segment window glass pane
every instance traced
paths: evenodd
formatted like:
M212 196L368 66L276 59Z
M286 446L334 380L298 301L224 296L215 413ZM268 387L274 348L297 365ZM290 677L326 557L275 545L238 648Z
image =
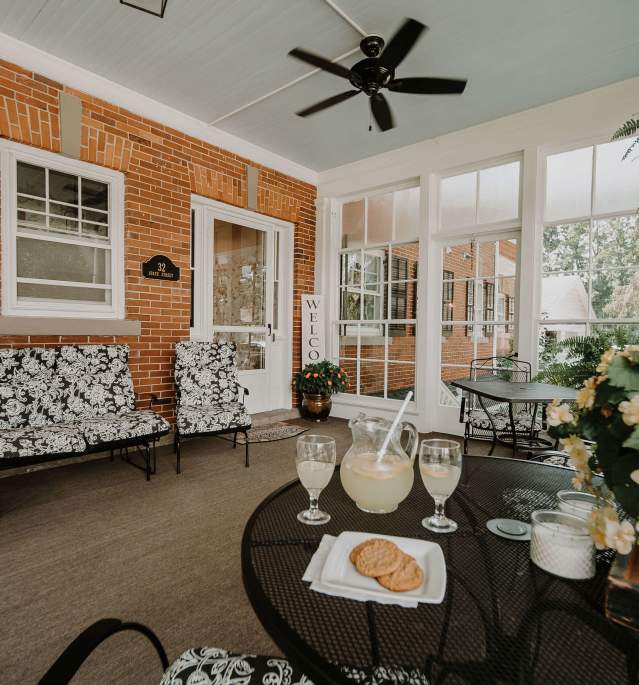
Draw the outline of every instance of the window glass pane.
M98 304L110 305L112 300L111 290L67 286L25 283L17 283L17 292L18 300L27 299L44 299L65 302L71 301Z
M364 239L364 210L365 204L364 199L353 202L345 203L342 207L342 247L345 248L362 246Z
M25 197L18 195L17 198L17 204L18 208L27 209L43 212L47 211L46 210L46 202L43 200L39 200L32 198Z
M110 250L67 243L61 243L25 238L17 238L17 277L90 283L109 284L111 275L110 262Z
M476 195L477 173L473 172L441 179L440 195L441 209L441 227L447 229L472 225L476 223Z
M387 369L387 399L403 400L409 391L413 391L413 402L416 398L415 391L415 365L406 363L395 363L389 362Z
M544 275L542 279L542 286L540 315L541 319L560 320L589 319L590 308L588 302L588 273L580 272L581 273Z
M392 237L393 207L393 193L387 193L389 194L373 196L368 198L367 231L367 244L390 241Z
M497 302L498 309L496 313L496 319L500 321L514 321L515 316L516 280L515 276L506 278L496 278L498 304Z
M352 324L341 324L338 326L339 334L339 353L340 359L347 359L356 360L358 356L358 344L359 324L354 323ZM355 376L351 375L351 380L355 381Z
M622 161L623 156L628 148L631 141L627 140L621 140L596 146L595 199L595 213L608 213L636 209L639 204L639 173L637 173L636 165L632 163L632 156Z
M82 212L82 218L87 221L98 223L108 224L108 213L91 210L83 209ZM77 214L73 215L76 216Z
M572 337L583 336L586 334L586 325L581 323L568 324L564 323L560 324L551 324L540 326L539 333L539 367L544 368L549 363L555 360L555 356L553 352L553 347L555 343Z
M340 357L339 362L340 368L344 370L348 377L348 385L346 389L341 392L346 394L355 394L357 390L357 361L354 359L341 359Z
M360 382L359 393L362 395L380 397L385 397L385 363L382 361L376 361L360 360Z
M108 191L108 184L84 178L82 178L82 206L107 211L109 210L108 201L109 194Z
M498 326L494 326L495 348L495 356L510 357L514 352L514 327Z
M361 295L359 291L353 291L349 289L343 288L341 290L341 296L340 319L345 320L359 320L361 317L360 305L361 299Z
M73 233L77 234L79 230L79 225L77 220L58 218L60 217L49 216L49 228L53 231L65 233Z
M628 266L632 267L639 266L639 216L635 215L595 221L592 236L593 268L597 269Z
M219 325L264 325L266 313L265 309L266 243L264 231L215 219L214 224L213 310L213 322Z
M549 156L547 157L546 206L545 219L551 221L590 215L591 207L592 162L593 148L589 147Z
M490 276L494 276L496 271L497 251L497 243L490 241L483 241L478 243L479 267L479 277Z
M36 229L42 229L46 230L46 216L44 215L18 209L17 214L18 228L25 227Z
M49 212L52 214L64 217L71 217L78 218L78 208L73 206L58 204L53 202L49 202Z
M220 342L225 341L234 342L237 347L237 361L238 369L242 371L249 370L259 370L265 368L265 345L266 347L265 335L255 333L235 332L231 333L225 332L219 332L215 334L215 339Z
M462 377L468 377L468 370L471 361L474 357L473 340L473 326L457 325L453 325L451 334L443 335L441 339L441 358L442 366L451 365L463 366L465 370Z
M515 276L517 267L517 256L518 244L517 239L510 239L506 240L497 241L496 276Z
M22 193L30 195L34 195L40 197L45 197L46 184L45 177L45 169L40 167L21 162L17 162L17 189L18 193Z
M379 284L387 279L385 272L385 265L387 257L388 248L384 249L370 250L364 251L364 283L365 289L370 289L373 284ZM377 290L374 286L372 289Z
M73 175L68 174L53 170L49 170L49 199L77 205L78 203L78 177Z
M415 353L416 347L415 343L416 337L416 328L415 324L395 323L390 322L389 327L388 356L389 361L415 362Z
M393 245L391 249L392 257L390 272L390 279L394 281L397 280L404 280L417 279L418 275L419 255L419 243L410 243L406 244Z
M101 224L97 224L82 222L82 233L83 237L90 238L94 237L101 238L108 238L108 226Z
M616 324L595 324L591 325L591 332L615 333L620 337L624 337L628 342L628 344L637 344L639 341L639 324Z
M383 293L382 286L380 286L378 295L364 293L363 298L363 320L378 320L384 318L383 309Z
M406 240L418 238L419 233L419 227L420 219L419 215L420 193L420 187L415 187L404 190L395 192L395 240Z
M592 307L595 317L602 319L613 319L620 318L639 319L639 271L626 269L614 269L594 272L592 278Z
M440 375L439 402L441 406L458 407L461 405L462 391L450 385L453 381L467 379L469 374L468 368L462 367L442 365Z
M491 223L519 218L519 195L520 161L480 170L479 175L479 193L478 224Z
M575 271L588 268L589 254L588 256L590 223L586 222L568 224L562 224L555 226L545 227L543 235L543 257L542 262L544 271Z
M363 323L360 328L361 337L360 344L360 359L384 361L385 356L385 346L386 324L369 324Z
M463 244L447 246L443 248L442 255L443 269L454 272L456 278L473 277L475 274L475 247L474 243L463 243Z
M361 282L362 269L361 266L361 251L342 254L340 258L341 269L340 270L340 285L354 285L358 286Z

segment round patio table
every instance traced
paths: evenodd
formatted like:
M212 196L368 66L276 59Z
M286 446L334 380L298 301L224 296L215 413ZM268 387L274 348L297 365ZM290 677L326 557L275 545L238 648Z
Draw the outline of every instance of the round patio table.
M421 519L435 508L416 469L414 489L394 513L378 515L361 512L342 489L338 470L320 498L320 507L332 515L328 525L313 527L298 522L295 515L308 506L308 495L297 479L274 492L260 504L246 524L242 544L242 565L245 590L261 623L282 651L317 684L347 682L341 667L360 669L368 674L377 666L420 670L431 684L561 683L565 685L591 683L636 683L639 671L639 641L633 632L609 621L604 615L605 584L611 556L598 553L597 576L589 581L566 581L539 569L529 559L529 543L498 538L487 530L486 521L497 516L529 521L532 510L555 507L555 492L570 487L573 471L561 467L504 458L465 456L460 484L446 506L447 514L460 525L456 533L435 535L421 526ZM323 535L350 530L417 538L440 543L447 564L447 585L444 602L410 608L331 597L311 590L301 578Z

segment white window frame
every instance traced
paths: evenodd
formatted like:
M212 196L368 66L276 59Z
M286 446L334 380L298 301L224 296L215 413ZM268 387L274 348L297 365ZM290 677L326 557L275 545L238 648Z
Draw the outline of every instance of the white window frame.
M610 143L610 138L599 137L561 146L547 146L541 149L540 162L538 205L538 217L537 262L540 266L535 273L536 305L534 313L533 368L539 370L540 338L540 330L547 326L583 326L583 335L590 335L593 326L618 325L632 325L639 324L639 319L605 318L598 319L593 315L586 318L564 319L541 319L541 295L544 274L574 273L572 272L544 272L543 267L543 255L544 233L547 228L560 225L589 222L588 249L589 249L587 266L583 271L589 275L588 292L588 306L591 307L592 297L592 287L591 276L595 271L592 267L591 238L596 221L630 216L636 213L636 207L614 212L598 213L594 212L596 189L596 147L600 145ZM584 216L563 218L559 220L546 221L547 197L547 178L548 158L555 155L592 147L590 213ZM630 145L633 137L627 139ZM618 268L613 266L610 270ZM627 160L630 165L632 160Z
M10 141L0 140L1 221L2 261L2 315L7 316L19 316L97 319L125 319L124 244L124 175L117 171ZM109 188L109 243L111 251L111 304L80 302L64 302L43 298L28 302L17 302L17 165L18 161L86 178L107 184ZM79 241L65 240L63 235L51 235L46 239L67 244L84 244L94 247L100 245L95 241ZM79 287L87 287L91 284L73 283ZM63 283L52 280L52 284Z
M355 378L351 378L351 386L355 385L356 393L342 393L339 397L347 403L365 403L370 406L389 407L400 404L401 400L391 398L360 394L360 372L362 359L361 350L365 345L384 346L384 359L363 360L384 363L384 396L388 390L388 366L397 365L412 366L415 374L414 385L421 401L421 390L417 390L419 383L419 370L418 366L419 344L418 311L413 319L392 319L385 317L369 320L363 319L364 307L363 295L367 294L376 297L377 293L365 289L363 259L367 253L383 260L384 250L390 248L391 259L394 246L419 244L419 273L423 273L423 244L421 228L421 183L411 180L387 187L373 189L337 199L335 230L340 247L336 251L336 266L332 282L336 284L336 290L331 309L334 315L330 317L332 358L336 364L340 361L340 329L345 326L346 339L352 338L357 349ZM417 187L420 193L419 224L416 235L413 239L395 240L395 207L393 202L391 240L367 244L368 198L393 193ZM365 225L362 246L342 249L342 209L344 205L364 199ZM389 341L388 326L393 324L414 326L416 343L415 359L412 363L389 360ZM361 286L342 286L340 281L341 259L342 254L359 252L362 258ZM343 291L361 292L360 319L347 320L341 318L341 296ZM387 294L380 293L380 304L388 315L392 285L400 281L391 281L389 273L386 282L380 284ZM412 398L409 413L415 413L416 399ZM414 282L419 293L419 278L407 279L407 283Z

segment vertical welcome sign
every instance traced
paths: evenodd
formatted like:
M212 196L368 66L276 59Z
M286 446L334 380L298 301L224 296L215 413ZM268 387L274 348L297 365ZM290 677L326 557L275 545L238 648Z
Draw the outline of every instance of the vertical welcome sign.
M302 310L301 317L302 339L302 366L320 361L325 358L325 339L323 317L323 299L321 295L301 295L301 304Z

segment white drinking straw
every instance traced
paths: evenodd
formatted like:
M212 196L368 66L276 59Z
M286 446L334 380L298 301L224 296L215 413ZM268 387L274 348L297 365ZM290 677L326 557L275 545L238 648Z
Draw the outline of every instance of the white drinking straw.
M413 391L411 389L406 395L404 400L394 420L378 453L377 461L380 461L383 457L388 447L392 435L400 421L403 414L407 406L413 395Z

